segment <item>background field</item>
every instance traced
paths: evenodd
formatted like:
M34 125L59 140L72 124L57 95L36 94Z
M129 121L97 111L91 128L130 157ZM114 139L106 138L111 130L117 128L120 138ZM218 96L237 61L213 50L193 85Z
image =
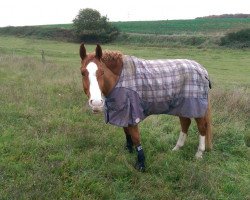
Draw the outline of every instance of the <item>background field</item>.
M113 24L118 27L121 32L120 36L117 38L116 42L120 42L122 44L134 44L142 46L174 47L181 47L194 46L202 48L207 47L212 47L219 46L221 37L228 33L238 31L242 29L250 28L250 18L231 18L209 19L203 18L205 19L179 20L173 20L155 21L115 22Z
M223 34L229 31L234 31L239 30L243 28L250 28L250 18L244 18L240 19L236 18L225 18L223 19L203 19L181 20L176 20L154 21L145 21L137 22L139 21L131 22L114 22L113 24L117 26L122 32L131 33L154 34L171 35L175 34L179 35L184 34L190 34L194 35L195 34L200 33L208 35L215 34Z
M178 20L170 20L152 21L148 21L114 22L110 22L114 25L118 27L121 32L130 33L153 34L169 35L176 34L178 35L183 34L195 34L199 33L208 34L213 34L217 33L219 34L223 34L229 31L236 31L245 28L250 28L250 18L221 18L213 19L206 18L202 19ZM59 24L57 25L45 25L40 27L50 27L70 29L72 28L72 24Z
M121 33L114 42L116 44L128 45L133 44L139 46L176 47L186 47L193 46L201 48L212 47L217 47L221 44L219 39L228 33L250 28L250 18L217 18L213 19L207 18L202 19L182 20L145 21L123 22L110 22L119 29ZM41 39L47 38L55 40L74 41L74 34L72 30L73 26L72 24L59 24L57 25L50 25L27 27L10 27L0 28L0 35L11 35L21 37L33 37Z
M130 45L105 45L102 49L118 50L124 53L149 59L164 58L187 58L196 60L206 67L210 75L213 85L211 92L213 115L214 150L205 154L204 159L197 161L194 157L198 143L198 132L195 126L191 127L189 137L186 145L179 153L171 151L176 142L179 132L179 124L177 118L165 115L151 116L141 123L142 143L146 154L147 168L146 173L138 173L133 167L136 155L130 155L123 148L125 139L122 130L113 126L104 124L102 115L92 115L86 104L86 98L83 94L81 84L81 76L79 72L80 62L78 54L79 44L66 43L53 41L7 37L0 36L0 43L0 181L0 199L193 199L245 199L249 199L250 181L249 153L250 139L250 64L250 50L210 49L141 47ZM45 62L41 62L41 50L45 50ZM94 50L94 45L87 45L88 52Z

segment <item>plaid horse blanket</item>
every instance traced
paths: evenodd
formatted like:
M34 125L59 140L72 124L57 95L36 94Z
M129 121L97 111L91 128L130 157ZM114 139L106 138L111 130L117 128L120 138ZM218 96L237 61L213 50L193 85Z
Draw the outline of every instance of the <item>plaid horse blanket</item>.
M108 123L119 126L124 127L137 124L148 116L154 114L167 114L191 118L203 117L207 109L208 103L209 80L207 70L198 63L194 61L185 59L149 60L140 59L133 56L123 56L123 68L118 81L116 85L111 92L105 99L105 121Z

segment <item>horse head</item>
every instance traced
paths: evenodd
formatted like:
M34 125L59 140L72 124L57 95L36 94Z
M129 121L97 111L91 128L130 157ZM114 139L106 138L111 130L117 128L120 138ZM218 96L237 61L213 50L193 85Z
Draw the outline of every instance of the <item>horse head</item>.
M80 71L81 69L83 88L85 93L88 97L88 101L89 105L94 113L98 113L102 111L104 106L104 101L102 97L103 79L104 70L103 69L104 64L101 60L102 56L102 50L100 45L96 45L96 49L94 54L87 54L86 51L84 44L81 44L80 48L81 66Z

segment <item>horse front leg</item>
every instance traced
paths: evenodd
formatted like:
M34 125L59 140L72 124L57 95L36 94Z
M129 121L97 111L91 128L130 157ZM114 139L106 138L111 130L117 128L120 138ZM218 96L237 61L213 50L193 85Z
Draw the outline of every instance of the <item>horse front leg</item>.
M124 127L123 129L126 137L126 141L125 148L130 152L128 153L133 153L133 143L131 135L129 133L128 127Z
M145 170L145 158L143 149L141 144L140 139L139 129L137 125L135 126L128 126L127 128L128 132L130 135L134 146L135 146L137 153L137 161L135 167L138 170L144 172Z

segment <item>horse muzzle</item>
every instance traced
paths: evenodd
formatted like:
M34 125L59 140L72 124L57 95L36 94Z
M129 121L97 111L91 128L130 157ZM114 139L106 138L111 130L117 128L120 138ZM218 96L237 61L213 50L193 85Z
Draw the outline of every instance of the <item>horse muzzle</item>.
M97 100L92 99L90 100L89 101L89 105L91 108L94 114L96 114L102 112L104 107L104 101L103 99Z

